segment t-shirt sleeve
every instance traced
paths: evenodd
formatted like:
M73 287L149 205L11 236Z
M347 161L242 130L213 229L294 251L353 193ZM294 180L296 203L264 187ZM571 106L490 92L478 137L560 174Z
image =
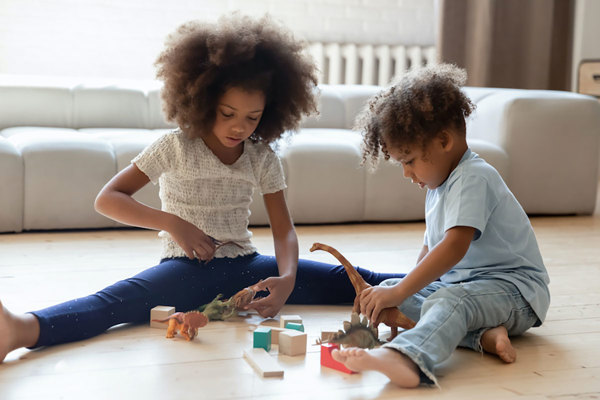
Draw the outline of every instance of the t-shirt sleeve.
M264 160L262 171L259 184L261 194L268 194L277 192L286 188L286 185L282 165L280 159L272 149L268 149L267 154Z
M160 176L165 172L170 170L173 160L169 155L173 154L176 136L172 133L167 133L148 146L130 162L136 165L150 180L153 184L157 184Z
M449 189L448 195L444 209L445 216L444 225L444 231L457 226L468 226L476 229L474 240L478 239L485 229L492 211L495 206L497 201L490 190L486 179L480 176L463 176L460 180L455 181Z

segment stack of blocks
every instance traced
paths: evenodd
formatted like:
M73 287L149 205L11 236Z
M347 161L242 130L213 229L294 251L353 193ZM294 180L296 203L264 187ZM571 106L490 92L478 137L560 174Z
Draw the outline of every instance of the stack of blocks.
M304 331L304 327L302 323L302 319L296 315L283 315L281 318L281 324L279 328L275 327L260 326L255 329L253 335L253 347L252 351L245 351L244 356L248 361L257 371L262 377L275 376L283 376L283 370L277 369L275 360L269 358L268 350L269 352L272 344L278 344L278 352L288 356L296 356L305 354L307 346L307 335Z
M257 327L253 334L253 348L262 348L269 352L272 344L278 344L279 348L279 353L290 356L295 356L305 354L307 345L307 335L304 331L301 317L294 315L282 315L280 321L280 328L263 326Z

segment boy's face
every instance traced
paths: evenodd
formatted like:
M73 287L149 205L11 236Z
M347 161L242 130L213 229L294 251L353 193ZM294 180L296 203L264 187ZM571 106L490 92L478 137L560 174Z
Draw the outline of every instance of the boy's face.
M424 148L420 145L413 145L399 149L395 148L388 148L387 151L391 158L401 163L405 177L410 179L421 188L435 189L445 182L451 171L451 161L443 141L439 138L435 138Z
M265 96L263 92L259 91L246 91L240 88L232 87L225 92L218 103L215 121L213 128L213 134L224 147L231 148L236 147L251 136L259 124L265 105Z

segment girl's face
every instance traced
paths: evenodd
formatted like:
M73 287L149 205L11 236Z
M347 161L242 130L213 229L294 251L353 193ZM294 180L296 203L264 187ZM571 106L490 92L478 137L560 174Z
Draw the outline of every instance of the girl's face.
M227 148L233 148L241 144L244 140L248 139L258 126L265 106L265 96L263 92L258 90L254 91L249 91L236 87L231 87L226 91L218 102L215 121L213 129L213 133L219 143Z
M452 170L452 161L444 143L440 138L435 138L424 148L420 145L416 145L401 149L392 148L387 150L391 158L401 163L403 169L404 177L409 178L421 188L426 187L430 189L434 189L444 183Z

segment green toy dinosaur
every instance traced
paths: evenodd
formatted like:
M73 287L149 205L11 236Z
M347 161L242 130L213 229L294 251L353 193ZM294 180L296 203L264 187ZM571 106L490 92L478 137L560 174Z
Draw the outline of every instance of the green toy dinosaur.
M218 294L210 303L200 306L197 310L201 312L208 317L209 321L225 320L235 315L236 311L241 309L252 301L256 292L252 288L248 287L248 288L243 289L227 300L221 300L223 294Z

